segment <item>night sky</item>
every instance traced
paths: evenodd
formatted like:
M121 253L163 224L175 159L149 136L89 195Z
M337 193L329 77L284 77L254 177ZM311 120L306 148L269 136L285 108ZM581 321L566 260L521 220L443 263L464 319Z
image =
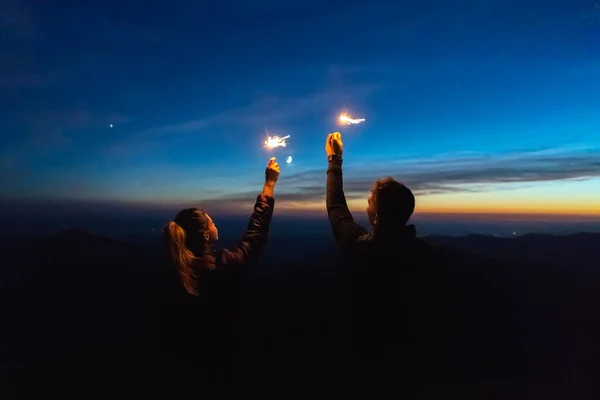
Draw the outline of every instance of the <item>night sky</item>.
M268 158L276 155L283 169L276 192L278 211L305 213L323 210L326 161L324 143L327 133L340 130L345 138L345 186L352 210L364 209L368 190L376 178L390 175L405 182L417 195L417 212L494 212L600 214L600 2L579 0L383 1L268 0L250 1L6 1L0 4L0 177L0 196L7 203L60 201L66 204L113 204L175 208L203 204L210 211L247 212L261 187ZM262 147L266 127L271 134L291 135L288 147L269 152ZM367 120L359 126L341 127L335 121L342 111Z

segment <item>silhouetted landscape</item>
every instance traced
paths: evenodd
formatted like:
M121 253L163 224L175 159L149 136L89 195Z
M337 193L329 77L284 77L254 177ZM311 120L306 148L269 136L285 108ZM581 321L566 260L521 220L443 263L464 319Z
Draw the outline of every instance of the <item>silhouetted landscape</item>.
M38 1L0 0L0 400L9 399L287 399L568 399L600 399L600 51L600 0L366 1Z
M2 275L4 358L10 397L19 398L37 394L69 394L121 395L130 390L140 396L172 397L195 388L201 393L203 354L194 337L206 329L207 317L184 297L166 259L159 234L127 241L72 229L49 235L5 238L2 245ZM451 270L456 308L453 320L457 350L455 387L444 392L429 393L427 398L554 398L592 396L596 391L598 320L600 240L599 232L559 236L535 234L504 238L482 235L425 237L429 241L446 247L456 256ZM222 380L231 379L231 388L243 396L335 398L343 391L338 374L348 352L348 313L343 283L343 268L325 222L320 229L307 229L303 238L274 229L259 263L245 272L239 281L240 311L230 320L235 349L231 369ZM225 228L221 245L235 245L234 232Z

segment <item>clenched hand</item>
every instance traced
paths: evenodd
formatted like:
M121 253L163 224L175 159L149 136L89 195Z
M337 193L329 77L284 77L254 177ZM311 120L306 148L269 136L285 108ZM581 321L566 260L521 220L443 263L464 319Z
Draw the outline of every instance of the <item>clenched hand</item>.
M343 152L343 144L341 135L339 132L335 132L328 135L326 142L325 149L328 156L334 155L338 156L342 156Z
M266 182L274 184L276 183L279 177L280 173L280 168L278 163L277 162L275 157L274 157L270 159L265 172Z

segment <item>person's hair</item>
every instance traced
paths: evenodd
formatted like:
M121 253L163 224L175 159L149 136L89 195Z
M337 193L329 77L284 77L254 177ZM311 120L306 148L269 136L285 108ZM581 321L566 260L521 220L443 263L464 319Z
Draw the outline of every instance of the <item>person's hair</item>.
M199 208L190 208L179 211L174 220L170 222L164 227L163 234L167 250L179 273L181 282L187 292L195 296L199 296L199 291L198 282L201 278L202 274L215 268L214 259L207 251L208 244L205 239L204 235L207 228L209 219L204 211Z
M371 197L376 215L377 225L382 228L391 228L405 226L408 221L411 217L415 208L415 198L411 190L402 183L390 177L377 180L371 191Z

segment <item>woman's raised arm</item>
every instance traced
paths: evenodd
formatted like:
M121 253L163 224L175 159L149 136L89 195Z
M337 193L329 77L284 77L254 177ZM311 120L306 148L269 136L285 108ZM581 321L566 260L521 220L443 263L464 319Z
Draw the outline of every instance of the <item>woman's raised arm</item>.
M267 240L274 207L274 189L280 174L280 168L275 158L271 158L265 172L265 181L262 192L257 197L253 212L250 218L245 234L235 249L231 250L223 249L218 256L217 265L224 268L237 267L242 267L256 260Z

